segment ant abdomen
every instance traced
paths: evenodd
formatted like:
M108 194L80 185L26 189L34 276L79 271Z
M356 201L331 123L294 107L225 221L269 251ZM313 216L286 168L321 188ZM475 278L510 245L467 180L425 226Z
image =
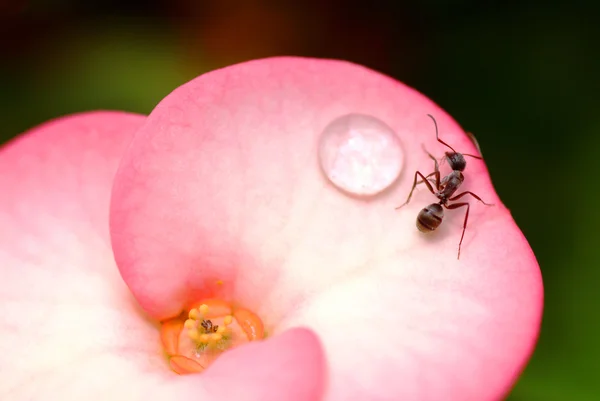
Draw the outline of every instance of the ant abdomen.
M444 216L444 211L441 205L437 203L433 203L422 209L417 216L416 225L419 231L426 233L436 230L440 225Z

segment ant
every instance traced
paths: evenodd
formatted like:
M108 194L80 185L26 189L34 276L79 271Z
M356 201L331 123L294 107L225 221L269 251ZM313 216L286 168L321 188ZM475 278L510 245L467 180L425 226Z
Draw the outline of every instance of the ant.
M468 191L463 192L455 196L453 196L465 179L463 173L466 167L465 155L482 161L482 157L469 154L461 154L445 142L439 138L437 122L432 115L427 114L434 122L436 133L436 138L438 142L449 148L453 152L445 151L445 157L452 171L446 176L441 179L438 161L423 146L423 149L435 163L435 171L426 176L416 170L413 185L406 202L395 208L396 210L408 204L417 185L423 183L428 187L429 191L439 199L439 202L431 204L422 209L417 216L416 225L419 231L426 233L436 230L441 224L444 216L444 212L443 207L449 210L466 207L466 210L462 233L458 248L458 260L460 256L461 247L467 225L470 207L469 202L462 202L450 204L449 202L458 200L466 195L470 195L487 206L494 206L485 202L478 196L472 192ZM422 180L417 182L418 177Z

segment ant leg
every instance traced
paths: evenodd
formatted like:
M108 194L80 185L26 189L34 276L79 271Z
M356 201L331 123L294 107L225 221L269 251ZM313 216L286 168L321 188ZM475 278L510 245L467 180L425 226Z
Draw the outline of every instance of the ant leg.
M419 176L422 178L422 182L425 183L428 188L432 194L435 194L435 192L429 181L427 179L423 174L418 171L416 171L413 185L406 202L403 204L395 208L396 210L408 204L417 185L417 179Z
M434 161L434 165L435 169L434 168L434 173L431 173L428 177L432 175L435 175L436 179L435 183L435 187L439 190L440 182L440 174L439 165L437 160L433 155L429 153L423 144L422 143L422 148L425 153Z
M458 203L449 205L443 205L448 209L458 209L458 208L466 206L467 208L463 225L463 229L461 237L458 248L458 253L457 260L461 259L460 258L460 255L461 247L465 233L466 230L469 213L470 208L470 204L467 202L460 202L462 203Z
M431 185L432 183L438 191L439 190L440 184L440 174L438 162L436 158L432 155L425 149L424 145L421 145L423 149L428 156L434 161L435 171L431 173L424 177L418 170L415 174L415 179L412 187L406 202L400 206L394 209L398 209L408 204L417 185L425 183L432 194L436 194ZM435 181L431 183L430 177L435 176ZM417 176L423 178L419 181L417 181Z
M435 181L433 179L429 178L428 177L428 181L433 185L435 185ZM425 182L423 180L419 180L417 183L417 186Z
M454 201L466 195L470 195L487 206L494 206L494 204L489 204L485 202L478 196L472 192L468 191L467 191L460 193L460 194L449 199L449 201Z
M426 176L427 180L431 183L438 189L439 189L439 185L435 185L437 184L436 181L431 179L430 177L434 176L438 172L433 172ZM421 184L425 181L421 180L419 180L417 183L417 185Z
M436 169L434 170L439 171L437 159L430 153L427 150L423 144L422 143L422 148L425 153L434 161Z
M435 188L439 190L440 180L439 166L436 158L428 152L424 146L422 144L422 148L427 155L434 161L434 168L435 166L434 172L433 172L429 174L425 177L429 182L433 184ZM417 186L425 181L421 180L417 182ZM429 178L433 176L435 176L435 181L433 181Z

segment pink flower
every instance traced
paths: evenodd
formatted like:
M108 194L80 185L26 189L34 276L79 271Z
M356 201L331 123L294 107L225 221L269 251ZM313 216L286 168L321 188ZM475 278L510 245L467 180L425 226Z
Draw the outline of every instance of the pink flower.
M442 138L460 152L476 153L467 136L449 116L421 94L375 72L345 62L277 57L245 63L209 73L173 91L148 117L116 112L85 113L52 121L28 132L0 150L0 254L2 314L0 337L0 399L175 399L181 397L228 400L494 400L508 393L531 353L539 330L543 293L539 267L525 239L495 193L482 161L469 159L464 187L496 205L492 208L473 201L460 260L455 259L464 213L449 210L441 228L428 237L415 229L415 215L435 197L421 189L404 209L393 210L406 199L416 169L429 174L433 163L421 148L422 142L436 157L446 150L436 141L429 113L436 117ZM373 198L361 199L340 192L324 179L317 162L319 135L328 123L347 112L376 116L399 135L405 160L399 184ZM189 353L194 346L218 343L227 348L209 365ZM204 369L201 375L176 375L169 367L181 373Z

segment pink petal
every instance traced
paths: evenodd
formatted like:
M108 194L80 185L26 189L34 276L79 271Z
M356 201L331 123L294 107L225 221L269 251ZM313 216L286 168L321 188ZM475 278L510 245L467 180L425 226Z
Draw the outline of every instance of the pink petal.
M324 356L315 335L306 329L289 331L257 346L240 347L216 363L213 371L202 376L186 377L178 376L171 371L160 345L158 325L143 315L121 278L114 262L108 234L108 207L112 181L122 154L145 117L126 113L98 112L65 117L37 127L0 149L0 274L0 299L2 306L0 317L0 400L63 400L67 399L106 400L170 400L174 399L265 400L273 399L316 400L323 389L324 373ZM296 397L288 398L289 388L305 386Z
M448 213L442 227L432 236L424 236L415 229L415 216L434 197L425 190L419 191L408 206L398 211L393 209L406 200L416 169L429 173L433 164L421 148L421 142L438 157L444 150L435 140L435 131L427 113L435 115L443 139L465 154L477 151L459 126L442 110L419 93L378 73L345 62L289 58L277 58L249 62L209 73L175 90L157 106L140 130L116 177L111 209L111 232L116 258L123 277L146 312L160 319L176 315L186 304L207 295L231 298L262 316L268 329L275 333L297 325L311 326L323 340L332 373L327 400L378 399L447 400L495 400L510 389L531 353L537 337L541 315L543 291L537 262L521 232L495 193L483 162L469 159L464 190L472 190L496 207L473 203L460 261L455 260L463 213ZM407 163L399 186L369 202L351 198L332 188L317 168L318 135L331 120L351 112L372 115L387 123L401 137Z
M207 370L199 375L188 375L169 380L167 390L157 393L155 388L146 393L148 399L179 399L193 395L193 399L212 399L226 401L281 401L321 401L325 385L325 362L323 353L317 337L310 330L298 328L286 332L267 341L250 343L225 353Z
M221 395L227 400L237 400L276 401L285 400L294 401L299 400L316 401L321 399L324 390L326 373L324 356L319 341L313 332L306 329L296 328L265 342L250 343L223 354L202 376L202 383L207 393ZM193 386L198 381L188 380Z

